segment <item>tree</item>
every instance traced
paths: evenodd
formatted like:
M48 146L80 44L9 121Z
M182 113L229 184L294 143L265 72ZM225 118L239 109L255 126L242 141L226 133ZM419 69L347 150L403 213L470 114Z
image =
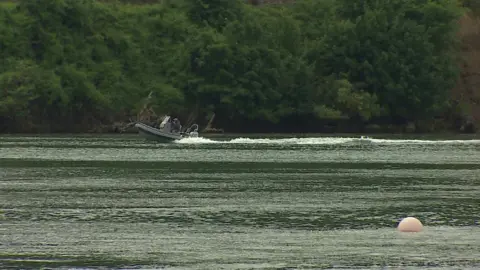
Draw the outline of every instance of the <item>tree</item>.
M219 30L232 21L241 19L243 15L243 8L245 4L240 0L189 0L187 5L188 7L188 15L191 20L195 23L202 26L209 26Z

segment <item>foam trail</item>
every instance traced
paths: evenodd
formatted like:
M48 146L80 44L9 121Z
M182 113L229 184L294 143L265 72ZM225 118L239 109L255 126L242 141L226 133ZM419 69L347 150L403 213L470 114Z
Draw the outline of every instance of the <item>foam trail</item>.
M319 137L297 138L282 138L276 139L260 138L256 139L239 137L229 140L214 140L202 137L192 138L185 138L175 142L182 144L268 144L291 145L330 145L356 143L370 143L386 145L397 145L416 144L420 145L425 144L480 144L480 140L415 140L411 139L407 140L397 139L375 139L363 136L359 138L349 137Z

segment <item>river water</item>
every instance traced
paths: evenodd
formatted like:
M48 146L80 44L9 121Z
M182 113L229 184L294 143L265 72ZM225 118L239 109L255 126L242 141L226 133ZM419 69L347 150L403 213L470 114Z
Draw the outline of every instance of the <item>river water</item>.
M235 138L216 140L201 138L187 139L171 144L158 144L145 141L137 136L119 136L34 137L18 136L0 136L0 268L61 268L94 269L99 267L121 269L376 269L480 269L480 140L438 140L347 138L338 137L257 139ZM407 216L417 217L425 226L421 233L402 233L396 230L397 222Z

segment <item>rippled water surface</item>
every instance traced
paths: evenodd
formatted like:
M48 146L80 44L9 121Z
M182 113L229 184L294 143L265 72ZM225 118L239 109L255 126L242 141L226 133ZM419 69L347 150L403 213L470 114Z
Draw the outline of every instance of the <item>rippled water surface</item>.
M0 136L0 268L64 268L235 269L420 269L427 267L438 269L480 269L480 140L462 139L437 140L348 138L344 137L255 139L239 138L216 140L202 138L188 139L169 144L152 143L135 136L75 136L48 137ZM395 229L400 219L407 216L416 216L426 225L421 233L400 233Z

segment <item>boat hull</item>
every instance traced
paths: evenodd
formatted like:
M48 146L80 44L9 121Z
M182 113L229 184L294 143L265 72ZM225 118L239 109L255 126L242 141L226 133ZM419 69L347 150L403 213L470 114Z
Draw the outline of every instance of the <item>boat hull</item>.
M173 133L165 132L159 129L151 127L142 123L136 123L135 126L138 130L140 135L146 139L164 143L172 142L178 140L182 139L183 137L181 134L177 133Z

